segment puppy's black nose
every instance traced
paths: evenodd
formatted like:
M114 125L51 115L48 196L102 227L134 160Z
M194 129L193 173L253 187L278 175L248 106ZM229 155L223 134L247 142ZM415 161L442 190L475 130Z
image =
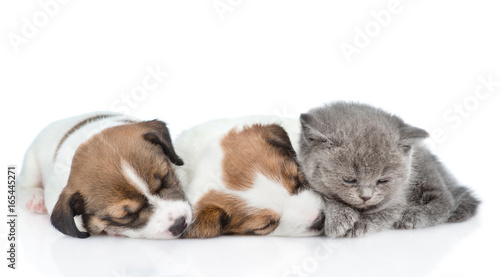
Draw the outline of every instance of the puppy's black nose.
M314 231L322 231L324 227L325 217L325 215L323 211L315 220L313 224L311 225L310 229Z
M175 220L173 225L168 229L172 234L173 236L177 236L179 235L187 228L186 219L183 215Z

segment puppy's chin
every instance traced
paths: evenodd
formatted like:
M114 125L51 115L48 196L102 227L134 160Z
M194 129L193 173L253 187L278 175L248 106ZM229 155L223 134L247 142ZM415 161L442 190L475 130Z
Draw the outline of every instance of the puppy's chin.
M149 235L142 235L138 234L133 231L129 230L127 230L119 234L115 234L115 236L119 236L131 238L140 239L164 240L169 239L175 239L179 238L182 234L181 234L174 236L171 232L167 231L160 233Z
M119 233L115 233L117 232L103 230L100 234L101 235L106 235L120 237L125 237L125 236Z
M165 232L152 235L140 235L136 233L133 232L135 231L125 230L120 232L109 230L104 230L99 233L99 235L113 236L118 237L123 237L139 239L151 239L155 240L156 239L160 240L171 239L176 239L181 237L182 233L178 235L174 235L167 231Z

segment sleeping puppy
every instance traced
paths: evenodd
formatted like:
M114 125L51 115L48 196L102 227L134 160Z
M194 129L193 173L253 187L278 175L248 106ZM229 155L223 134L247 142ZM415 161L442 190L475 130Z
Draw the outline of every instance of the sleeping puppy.
M41 213L48 212L53 226L64 234L79 238L104 233L135 238L168 239L179 237L192 220L192 211L177 178L173 164L180 166L183 162L173 149L169 132L164 122L156 120L148 121L137 121L119 114L109 113L93 113L56 121L49 125L40 133L27 151L19 178L19 197L29 211Z
M308 188L297 161L295 152L284 126L292 133L297 146L300 129L298 120L263 116L211 121L184 131L174 142L176 150L184 159L185 165L177 170L184 190L193 207L194 219L184 236L188 238L206 238L229 234L242 235L309 236L320 235L323 231L324 218L322 200L319 195Z

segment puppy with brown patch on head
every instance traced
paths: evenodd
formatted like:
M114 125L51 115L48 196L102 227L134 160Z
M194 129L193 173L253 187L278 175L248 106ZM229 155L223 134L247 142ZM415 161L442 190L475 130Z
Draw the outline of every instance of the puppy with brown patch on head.
M66 235L81 238L103 233L135 238L168 239L179 237L192 221L192 210L179 183L173 164L180 166L184 163L174 150L168 130L164 122L156 120L148 121L139 121L116 113L92 113L57 121L46 127L37 137L27 151L19 178L19 198L29 211L41 213L48 212L53 226Z
M320 196L308 188L297 161L293 145L298 145L300 130L300 124L298 120L268 116L257 116L232 119L211 121L194 127L183 132L174 142L176 150L183 158L185 165L177 170L188 199L193 205L194 219L184 236L188 238L205 238L231 234L240 235L309 236L316 236L322 234L324 221L323 202ZM294 144L290 139L288 133L292 134Z

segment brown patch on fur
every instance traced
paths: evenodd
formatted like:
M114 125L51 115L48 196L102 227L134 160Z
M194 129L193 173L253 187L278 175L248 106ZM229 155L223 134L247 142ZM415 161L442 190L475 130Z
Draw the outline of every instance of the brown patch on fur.
M186 199L180 186L171 162L164 152L161 146L144 138L144 134L168 132L164 123L159 121L148 121L137 123L122 125L106 129L92 137L87 141L81 144L76 151L72 162L69 180L58 201L51 216L51 221L57 229L64 228L73 220L74 215L81 214L85 225L91 234L98 234L107 229L115 232L128 228L139 228L145 225L152 213L150 205L144 195L133 186L122 173L121 162L123 160L133 167L139 177L147 183L151 193L166 199ZM84 205L76 213L71 213L73 203L71 199L72 195L78 195Z
M246 190L251 188L254 179L257 173L261 173L268 178L276 181L280 183L288 190L290 194L293 194L301 184L302 178L302 174L299 170L294 151L289 138L286 132L281 126L274 124L265 125L257 124L249 126L245 126L241 131L237 131L234 127L221 141L221 145L224 152L224 157L222 161L223 179L227 187L234 190Z
M268 178L280 183L291 194L295 193L302 184L302 175L299 169L295 154L289 138L286 132L281 126L274 124L265 125L255 124L250 126L245 126L240 132L235 128L229 131L227 135L221 140L221 146L224 152L224 156L222 162L223 180L227 188L240 191L250 189L258 172ZM194 208L194 220L185 236L189 238L205 238L231 234L242 235L267 235L277 228L281 215L271 209L258 209L247 205L245 201L237 196L222 192L211 190L198 201Z
M279 223L280 215L273 211L268 209L258 209L247 206L243 200L233 195L217 191L211 190L200 199L196 205L194 212L195 216L193 222L186 233L184 237L189 238L208 238L217 236L234 234L239 235L265 235L270 233L275 230Z

